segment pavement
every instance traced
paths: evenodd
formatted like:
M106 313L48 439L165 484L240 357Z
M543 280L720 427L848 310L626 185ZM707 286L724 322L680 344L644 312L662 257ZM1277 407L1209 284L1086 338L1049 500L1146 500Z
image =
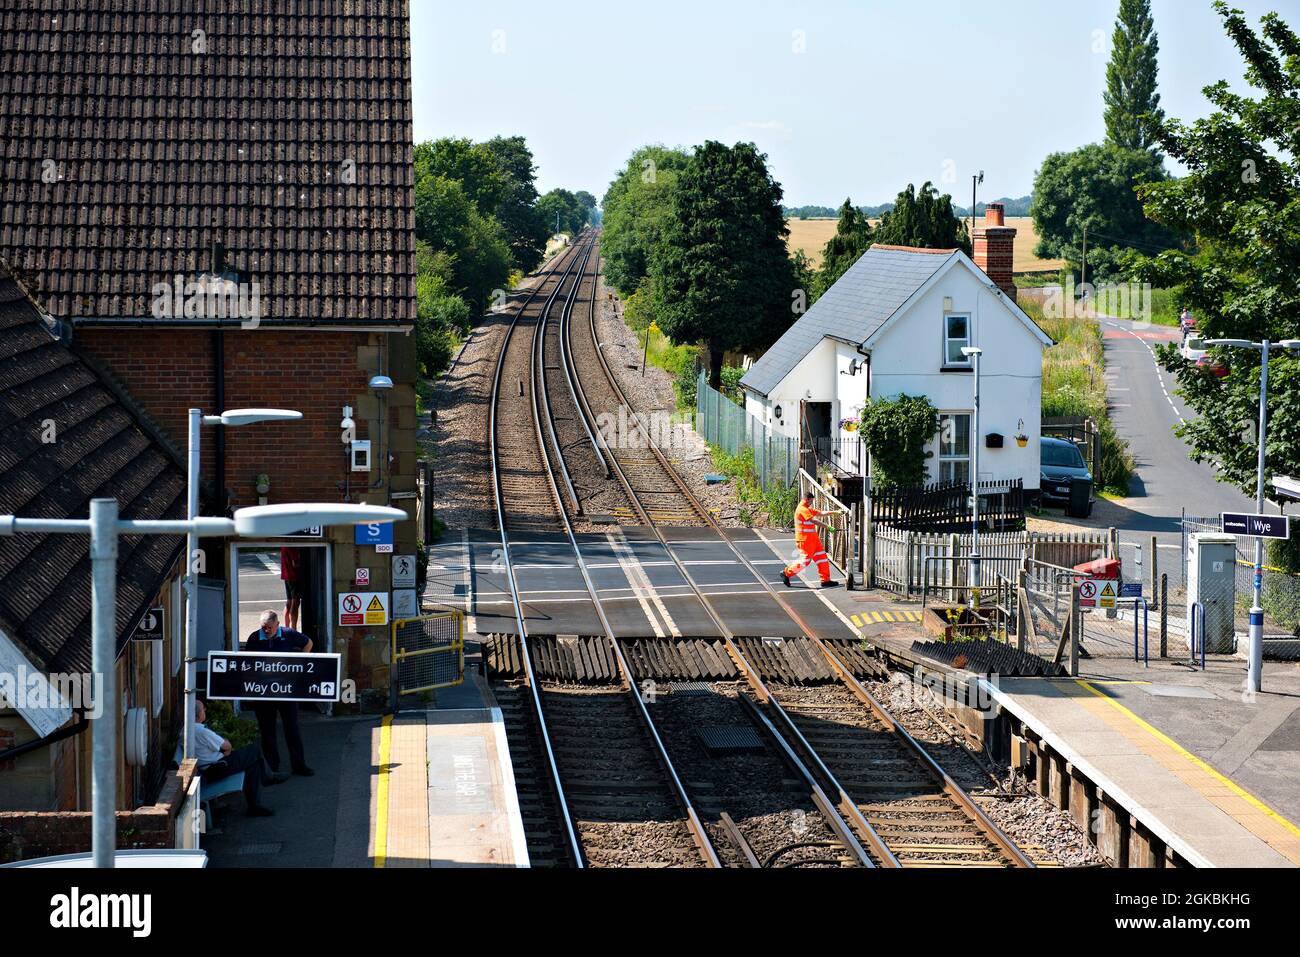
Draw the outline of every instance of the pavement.
M263 802L276 812L272 818L245 817L242 795L231 795L217 800L217 831L204 835L201 842L213 867L354 867L367 868L521 866L528 860L502 716L480 679L476 644L467 654L465 683L430 693L428 701L407 701L397 715L326 716L305 708L301 720L307 757L316 774L311 778L296 777L263 790Z

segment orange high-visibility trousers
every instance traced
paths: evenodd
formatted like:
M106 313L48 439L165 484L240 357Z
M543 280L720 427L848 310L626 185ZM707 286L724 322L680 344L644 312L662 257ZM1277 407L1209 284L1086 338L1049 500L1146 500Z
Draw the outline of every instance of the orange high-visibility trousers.
M818 536L814 534L803 538L795 544L804 558L787 566L784 574L791 579L810 564L816 563L820 580L825 583L831 579L830 564L827 554Z

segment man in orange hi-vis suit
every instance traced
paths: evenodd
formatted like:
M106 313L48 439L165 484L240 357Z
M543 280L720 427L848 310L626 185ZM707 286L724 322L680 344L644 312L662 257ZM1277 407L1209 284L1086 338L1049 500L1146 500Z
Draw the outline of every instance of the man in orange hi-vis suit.
M789 588L791 579L811 563L816 563L822 588L835 587L839 583L831 580L829 559L817 531L817 525L827 526L815 520L821 513L812 507L812 495L810 491L803 496L795 512L795 543L803 558L785 568L782 573L783 583Z

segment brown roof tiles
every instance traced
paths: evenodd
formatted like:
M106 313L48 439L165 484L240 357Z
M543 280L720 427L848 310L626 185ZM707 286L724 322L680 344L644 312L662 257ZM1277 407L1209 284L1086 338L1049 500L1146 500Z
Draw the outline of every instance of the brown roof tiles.
M0 0L0 251L54 316L71 319L151 317L152 287L182 273L188 280L209 269L213 244L225 246L227 267L259 286L262 322L412 323L414 316L414 232L408 3L399 0L70 0L53 8L21 0Z

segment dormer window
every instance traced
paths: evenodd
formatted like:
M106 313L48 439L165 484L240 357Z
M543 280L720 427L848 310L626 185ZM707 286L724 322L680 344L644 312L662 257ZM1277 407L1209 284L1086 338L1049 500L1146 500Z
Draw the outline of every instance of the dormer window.
M969 366L971 362L970 358L963 354L962 349L970 345L970 317L966 314L947 314L944 318L945 341L944 346L944 367L963 366Z

